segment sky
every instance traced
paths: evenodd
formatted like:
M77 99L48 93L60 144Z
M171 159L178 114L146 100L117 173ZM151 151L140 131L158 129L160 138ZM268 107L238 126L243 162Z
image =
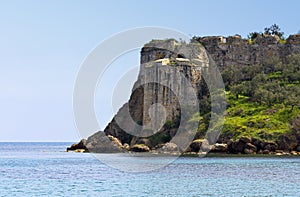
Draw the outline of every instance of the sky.
M296 33L300 30L299 17L300 1L296 0L283 1L273 0L263 1L259 0L243 1L235 0L219 1L215 0L203 1L199 0L173 1L154 0L150 1L131 0L125 1L110 0L104 1L54 0L34 1L30 0L22 1L4 1L0 2L0 122L0 141L56 141L73 142L77 141L82 137L77 130L73 115L72 100L74 85L76 77L82 63L89 53L100 43L109 37L119 32L133 28L149 26L170 28L184 33L189 36L228 35L240 34L245 38L249 32L258 31L263 31L264 27L277 23L287 35ZM139 50L135 50L116 60L103 78L104 82L96 91L95 108L100 126L103 130L113 116L114 112L111 108L111 90L125 71L139 65Z

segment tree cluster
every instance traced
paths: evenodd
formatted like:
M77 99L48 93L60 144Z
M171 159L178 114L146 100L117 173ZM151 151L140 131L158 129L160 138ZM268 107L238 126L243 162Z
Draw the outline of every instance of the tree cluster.
M236 66L229 66L225 68L222 72L223 79L227 90L234 94L237 100L241 96L245 96L249 97L251 101L257 102L259 104L265 104L269 106L279 103L283 103L287 106L290 106L292 111L295 106L300 106L300 84L299 86L300 78L300 55L292 55L287 58L286 62L282 62L276 57L271 57L262 64L242 67Z
M262 36L266 35L273 36L277 36L281 39L284 39L284 32L282 32L279 26L280 25L274 24L269 27L264 28L264 32L263 33L259 32L253 32L249 33L248 37L250 40L254 40L260 35Z

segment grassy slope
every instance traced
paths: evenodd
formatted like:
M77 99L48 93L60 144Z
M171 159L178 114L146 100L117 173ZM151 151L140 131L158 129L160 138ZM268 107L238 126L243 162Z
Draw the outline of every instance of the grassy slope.
M286 107L282 104L276 104L270 107L264 105L260 105L254 102L249 101L249 98L244 96L239 96L239 99L235 99L237 98L229 92L227 92L227 100L228 106L227 113L223 130L223 135L227 136L233 139L237 139L243 136L254 137L267 140L275 140L278 136L282 134L286 134L290 131L289 124L292 119L300 113L300 109L296 107L292 112L290 107Z
M267 141L276 141L281 134L288 135L291 133L291 120L300 115L300 105L296 105L292 110L291 106L286 104L286 101L281 103L275 102L271 106L266 104L253 101L254 100L240 93L237 100L236 96L237 95L227 90L226 95L227 107L224 126L220 138L223 139L231 139L236 140L243 136L252 137ZM283 71L275 71L267 74L267 81L259 84L258 88L263 88L262 86L272 83L279 84L283 88L294 86L299 86L299 80L296 80L288 82L282 72ZM207 124L202 124L206 121L203 121L204 117L195 114L191 121L199 121L203 123L199 125L198 132L200 139L206 131L207 127ZM288 98L292 92L285 92L285 97ZM300 99L298 96L293 99ZM244 83L241 81L237 83Z

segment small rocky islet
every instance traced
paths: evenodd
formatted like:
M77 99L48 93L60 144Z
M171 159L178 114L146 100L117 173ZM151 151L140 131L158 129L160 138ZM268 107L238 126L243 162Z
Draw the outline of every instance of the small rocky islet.
M183 154L188 155L209 153L226 154L240 154L251 155L255 154L276 155L300 155L300 105L298 92L300 73L300 34L290 35L285 41L273 35L258 34L254 40L244 39L237 35L226 37L221 36L195 37L202 47L197 57L197 61L208 65L205 58L206 51L219 68L225 83L227 107L225 117L225 123L218 140L211 142L207 139L204 131L207 127L210 114L209 110L209 92L199 71L189 60L179 53L184 46L190 45L173 39L165 40L154 40L144 46L141 51L141 63L139 75L129 100L119 111L103 131L98 131L87 139L83 139L78 143L68 147L66 151L104 153L137 152L160 154ZM182 94L188 94L187 90L180 89L181 80L175 80L178 73L183 73L190 81L196 92L202 113L195 118L195 114L189 118L200 122L199 127L195 133L193 141L184 149L172 141L178 129L181 117L180 104L174 93L170 89L156 83L141 84L145 76L155 78L156 81L163 81L168 85L178 87ZM166 109L166 122L157 133L149 137L137 137L126 132L117 124L121 122L130 122L131 117L139 125L146 125L153 117L143 111L154 103L161 103ZM281 96L274 93L269 95L269 100L263 100L262 96L258 97L258 91L249 92L243 91L245 88L244 84L251 83L256 76L262 74L260 69L264 69L263 73L267 80L257 82L262 84L277 83L283 92ZM240 72L238 77L230 76L228 81L228 68L233 68ZM134 125L129 125L126 129L135 130L136 133L143 132ZM285 64L291 66L296 69L289 73L285 71L292 67L280 68ZM276 61L265 63L271 57L276 57ZM255 89L264 89L261 84ZM130 118L125 112L129 108ZM252 108L242 108L245 106L252 106ZM271 95L275 97L271 102ZM249 71L253 72L250 77ZM238 91L238 87L243 87ZM290 91L290 87L295 88ZM203 103L208 103L205 107ZM267 64L269 68L265 69Z

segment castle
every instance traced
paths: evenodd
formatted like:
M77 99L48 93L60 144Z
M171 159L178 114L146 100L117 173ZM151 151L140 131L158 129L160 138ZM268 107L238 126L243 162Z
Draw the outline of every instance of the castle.
M296 35L291 35L285 40L280 40L277 36L263 35L259 35L255 40L251 41L247 39L243 39L238 35L226 37L220 36L200 37L196 39L204 46L208 53L216 63L220 67L228 65L241 65L241 66L257 64L264 62L266 58L275 56L283 60L290 54L300 54L300 34L294 34Z

